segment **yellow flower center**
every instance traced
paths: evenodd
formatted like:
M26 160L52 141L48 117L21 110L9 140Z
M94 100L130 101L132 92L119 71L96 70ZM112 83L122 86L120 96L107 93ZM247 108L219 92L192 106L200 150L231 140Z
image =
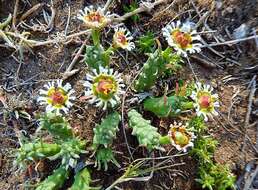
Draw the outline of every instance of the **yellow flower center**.
M107 95L111 92L113 91L114 87L113 81L109 79L102 79L98 82L97 89L96 87L97 92L101 93L105 93L103 94Z
M173 38L177 44L179 44L182 49L184 49L191 45L192 41L191 35L187 33L182 32L178 30L177 30L173 32L172 35Z
M125 35L123 34L125 33L120 32L118 33L117 34L117 41L120 43L125 45L127 43L127 39Z
M68 98L65 91L63 89L59 88L54 88L54 87L50 89L48 93L48 98L49 96L48 100L49 104L52 104L54 106L60 106L64 105Z
M176 144L181 146L182 147L183 147L188 144L190 140L190 136L185 129L185 128L180 127L178 128L173 128L169 129L171 130L171 137L175 143Z
M85 16L85 20L86 19L92 22L101 22L103 18L103 16L98 12L93 12L89 13L89 14Z
M212 103L211 98L211 97L207 95L204 95L200 97L198 101L199 101L199 104L201 108L209 108L211 103Z

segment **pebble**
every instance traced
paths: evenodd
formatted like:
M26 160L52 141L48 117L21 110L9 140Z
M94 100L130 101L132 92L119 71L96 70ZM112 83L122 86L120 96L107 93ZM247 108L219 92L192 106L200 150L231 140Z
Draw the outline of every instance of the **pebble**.
M242 24L237 28L234 30L233 35L235 39L239 39L243 38L247 36L249 31L249 27L244 23L245 24Z
M254 106L258 106L258 98L256 98L256 100L255 98L253 102Z

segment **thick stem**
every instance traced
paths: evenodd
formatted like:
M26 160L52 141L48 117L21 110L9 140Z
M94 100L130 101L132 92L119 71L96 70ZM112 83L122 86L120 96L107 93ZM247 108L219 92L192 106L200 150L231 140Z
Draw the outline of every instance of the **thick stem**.
M194 107L193 102L183 102L182 105L182 110L187 110L195 108Z
M162 145L166 145L171 143L170 138L167 134L166 136L161 136L159 139L160 144Z
M93 43L95 46L99 46L100 44L100 31L97 29L92 29L92 35Z
M106 55L110 56L110 55L117 49L113 47L113 46L112 44L105 52Z

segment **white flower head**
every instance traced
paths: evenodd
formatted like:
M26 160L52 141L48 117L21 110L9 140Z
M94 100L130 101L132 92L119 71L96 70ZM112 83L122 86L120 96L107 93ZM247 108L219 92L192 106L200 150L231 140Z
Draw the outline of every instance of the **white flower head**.
M87 74L85 83L83 84L86 88L85 92L85 96L89 96L90 98L89 103L94 104L98 107L103 107L103 111L104 109L105 111L108 106L114 107L120 100L119 96L125 92L121 89L124 87L123 80L121 79L121 75L117 71L113 72L113 69L102 68L100 65L99 72L95 69L93 71L93 75Z
M76 97L72 95L75 93L75 92L69 83L66 83L63 87L62 84L63 80L58 80L56 81L48 82L48 83L44 85L44 89L40 89L39 92L40 95L37 100L41 105L47 105L46 108L46 112L55 112L60 115L60 111L63 111L64 113L68 113L69 108L74 104L70 101L73 100L75 100Z
M219 107L218 96L218 94L212 94L213 89L214 88L209 85L206 85L199 82L197 82L195 86L195 90L193 90L191 97L194 101L194 106L196 110L198 116L202 115L203 116L205 121L208 121L208 117L211 117L211 119L213 115L217 116L218 114L218 113L215 108Z
M196 137L193 132L189 132L186 128L186 126L181 123L173 122L175 123L170 125L170 129L168 133L168 135L170 138L171 144L179 151L181 151L186 152L189 147L193 147L194 146L193 141Z
M182 22L178 21L177 22L173 22L162 29L163 33L163 35L166 39L168 43L168 45L174 48L177 52L177 53L186 57L188 52L191 54L200 52L202 44L197 42L197 43L195 42L201 40L200 36L197 34L196 30L192 30L191 25L192 24L186 23L182 24L180 23Z
M135 44L133 42L129 42L134 38L131 35L130 31L126 30L128 29L122 28L115 28L115 32L113 36L113 46L117 48L117 47L128 50L129 51L130 51L135 48Z
M78 15L77 17L78 19L83 21L86 26L87 27L91 29L99 29L103 28L110 22L109 13L104 14L103 9L99 7L96 11L93 6L88 6L90 7L85 7L84 10L80 10Z

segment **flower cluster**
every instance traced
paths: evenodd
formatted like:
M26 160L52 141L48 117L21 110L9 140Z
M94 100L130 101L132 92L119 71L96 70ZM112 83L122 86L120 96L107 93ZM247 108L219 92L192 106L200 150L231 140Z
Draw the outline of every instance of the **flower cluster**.
M40 105L45 105L46 114L40 120L38 130L46 130L52 136L51 143L45 142L40 138L31 143L22 143L17 156L16 164L23 168L29 162L47 158L51 160L60 160L60 166L52 175L39 185L39 189L46 189L49 185L61 189L72 168L76 174L72 189L89 189L90 175L86 167L80 172L75 171L82 166L77 162L82 160L81 155L93 150L95 157L95 164L100 170L103 165L106 171L110 161L118 167L122 167L116 160L112 146L119 130L119 124L122 117L114 109L120 101L121 96L125 93L124 89L125 85L120 73L112 68L110 59L115 50L122 49L131 52L135 47L131 33L124 27L115 27L112 42L108 49L101 45L101 38L100 31L111 23L111 15L103 9L90 7L85 8L79 12L78 17L91 32L93 45L86 45L85 57L84 61L87 65L88 72L83 83L85 88L84 94L89 103L104 110L108 110L107 116L93 129L94 135L91 149L86 148L87 143L75 134L72 127L62 114L67 114L76 98L74 91L69 83L63 84L63 80L56 80L45 84L43 88L38 91L40 95L37 100ZM185 125L181 122L174 121L166 135L162 136L157 127L153 126L151 120L147 120L135 109L128 109L128 127L132 129L131 134L137 137L138 145L145 148L149 151L158 150L165 151L162 145L170 144L180 151L187 152L189 148L193 147L193 151L206 165L205 158L211 166L203 165L204 180L203 184L206 184L206 174L214 173L212 182L217 181L224 181L225 176L214 178L222 173L228 176L228 171L214 165L212 160L216 142L213 139L204 137L203 133L207 127L203 123L214 115L218 115L216 109L219 105L217 94L213 94L213 88L209 85L202 84L197 82L194 88L183 86L179 93L179 86L176 87L175 94L166 96L146 98L141 108L154 114L160 118L177 117L189 110L196 110L197 116L193 118ZM155 37L141 38L143 50L149 51L149 58L143 66L141 73L136 81L132 90L144 93L152 89L159 78L165 77L178 69L182 56L187 57L188 54L201 52L201 38L191 24L178 21L167 25L162 30L169 46L164 50L160 47L155 50ZM106 189L111 189L115 184L124 181L125 174ZM231 187L235 178L229 177L230 185L225 185ZM128 171L132 173L134 169L130 167L126 172L129 176ZM137 171L141 168L137 166Z

